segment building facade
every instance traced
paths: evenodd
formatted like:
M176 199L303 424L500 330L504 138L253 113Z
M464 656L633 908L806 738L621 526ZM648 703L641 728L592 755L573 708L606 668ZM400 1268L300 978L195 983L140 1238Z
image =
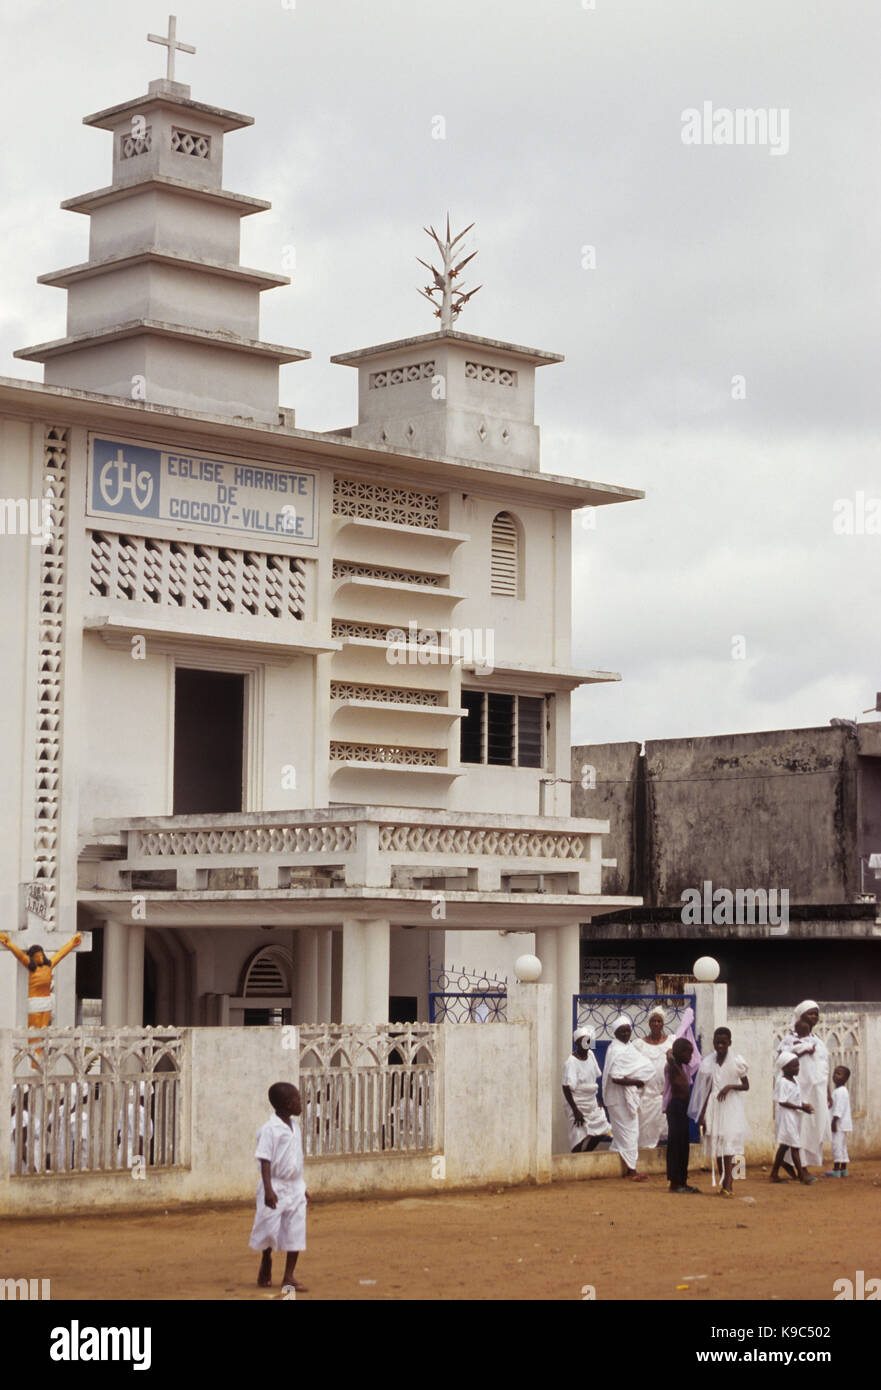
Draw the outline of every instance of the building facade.
M535 947L556 990L560 1056L569 1049L570 996L578 989L579 922L638 898L602 894L603 819L570 816L570 695L579 685L616 676L570 669L571 511L639 498L639 492L541 473L534 410L534 372L560 357L449 328L333 358L358 373L358 423L330 434L302 431L278 401L278 366L309 354L259 339L259 294L287 280L239 264L239 220L270 205L222 188L223 138L252 119L191 99L189 86L163 78L143 96L85 118L113 139L111 182L62 205L90 219L88 259L40 279L67 292L66 336L17 354L44 364L45 383L0 379L2 668L7 674L0 741L4 770L2 861L3 920L18 942L54 948L78 929L91 934L55 975L57 1024L98 1016L106 1025L363 1021L428 1017L429 961L506 974L516 956ZM25 1020L26 973L0 952L0 1024Z

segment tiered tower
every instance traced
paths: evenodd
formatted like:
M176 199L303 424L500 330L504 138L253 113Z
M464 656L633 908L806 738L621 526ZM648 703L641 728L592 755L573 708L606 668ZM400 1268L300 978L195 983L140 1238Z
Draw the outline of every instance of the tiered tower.
M266 289L291 283L287 277L240 266L240 218L269 209L268 202L222 189L223 135L253 124L251 117L191 100L189 86L173 80L174 56L176 45L173 24L169 36L169 76L149 83L148 94L83 118L85 124L113 133L112 181L108 186L65 201L62 207L91 217L89 255L87 262L39 277L39 282L68 290L66 337L17 351L16 357L44 363L44 382L198 412L264 423L279 423L278 369L281 364L308 358L309 352L259 341L259 295Z

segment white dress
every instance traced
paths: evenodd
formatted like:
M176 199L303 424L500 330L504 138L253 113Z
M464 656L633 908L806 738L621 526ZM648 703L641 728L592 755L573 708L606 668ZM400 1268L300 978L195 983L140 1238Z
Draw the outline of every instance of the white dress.
M251 1249L262 1251L268 1250L298 1251L306 1249L306 1189L303 1174L304 1163L302 1139L299 1121L293 1118L290 1125L275 1115L259 1130L255 1155L258 1161L266 1159L270 1162L270 1184L277 1198L277 1206L273 1209L265 1205L262 1177L258 1184L256 1213L249 1243Z
M729 1092L721 1102L717 1099L719 1091L725 1086L738 1085L747 1074L747 1065L743 1057L729 1052L723 1064L719 1065L715 1052L704 1058L697 1074L689 1110L693 1118L699 1117L704 1100L708 1096L704 1121L703 1152L712 1157L743 1155L748 1126L742 1091Z
M609 1122L605 1112L596 1100L600 1069L593 1052L589 1052L585 1060L570 1054L563 1066L562 1085L569 1087L574 1102L584 1117L586 1124L579 1124L575 1121L571 1107L564 1096L563 1103L569 1130L570 1152L587 1137L607 1135L609 1131Z
M831 1138L827 1091L830 1070L828 1050L822 1040L812 1033L803 1038L789 1032L782 1040L776 1052L791 1051L800 1059L798 1082L802 1102L812 1104L813 1114L802 1113L800 1156L804 1165L818 1166L823 1163L823 1147Z
M797 1080L788 1078L781 1073L776 1080L773 1095L775 1106L775 1141L778 1145L785 1144L801 1151L801 1131L803 1120L808 1117L802 1112L787 1108L788 1105L802 1104L800 1090ZM786 1102L787 1106L781 1105L780 1102Z
M656 1148L660 1140L667 1138L667 1120L662 1107L667 1053L672 1045L672 1039L666 1036L662 1042L654 1045L648 1038L636 1039L632 1045L654 1066L654 1079L646 1084L641 1093L641 1102L639 1114L639 1148Z

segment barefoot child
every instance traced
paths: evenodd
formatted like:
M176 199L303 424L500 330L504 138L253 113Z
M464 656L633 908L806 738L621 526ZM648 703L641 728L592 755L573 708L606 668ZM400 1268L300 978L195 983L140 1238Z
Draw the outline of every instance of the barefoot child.
M849 1161L846 1135L852 1131L851 1105L847 1085L851 1074L849 1068L839 1065L834 1069L832 1078L834 1087L830 1107L833 1163L833 1170L823 1173L826 1178L846 1178L850 1177L847 1166Z
M257 1281L259 1287L271 1287L271 1255L273 1250L284 1250L287 1255L282 1286L305 1292L305 1287L293 1278L299 1251L306 1248L306 1208L307 1196L303 1174L304 1160L300 1126L293 1119L301 1114L301 1101L297 1087L280 1081L269 1088L268 1098L276 1114L259 1130L255 1157L259 1160L261 1180L257 1192L257 1209L249 1243L251 1249L263 1251Z
M733 1197L732 1182L734 1157L743 1153L748 1126L741 1093L749 1090L746 1063L742 1056L731 1054L732 1036L728 1027L718 1027L713 1034L714 1052L704 1059L698 1072L688 1113L704 1128L704 1152L711 1156L713 1187L716 1181L717 1162L721 1176L720 1196Z
M773 1097L775 1104L775 1137L778 1145L770 1177L771 1182L778 1183L786 1181L779 1176L779 1170L788 1148L798 1180L805 1184L810 1184L816 1181L815 1177L806 1173L801 1162L801 1124L802 1114L812 1114L811 1104L801 1100L801 1092L797 1079L799 1071L799 1059L794 1052L783 1051L776 1060L780 1071L774 1090Z
M687 1184L689 1153L689 1129L688 1106L691 1090L689 1067L694 1049L692 1043L683 1036L674 1040L666 1064L665 1073L669 1096L665 1112L667 1117L668 1131L666 1154L667 1175L670 1192L682 1195L698 1194L700 1189Z

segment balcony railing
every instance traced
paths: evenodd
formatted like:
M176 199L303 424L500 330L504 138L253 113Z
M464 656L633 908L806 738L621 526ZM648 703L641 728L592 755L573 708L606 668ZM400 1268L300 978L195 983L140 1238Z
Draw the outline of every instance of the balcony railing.
M97 887L126 891L138 886L175 891L226 887L295 888L311 876L333 886L409 889L441 888L470 891L599 894L602 835L609 832L606 821L457 812L418 811L404 808L367 806L301 811L203 815L95 822L98 856Z

